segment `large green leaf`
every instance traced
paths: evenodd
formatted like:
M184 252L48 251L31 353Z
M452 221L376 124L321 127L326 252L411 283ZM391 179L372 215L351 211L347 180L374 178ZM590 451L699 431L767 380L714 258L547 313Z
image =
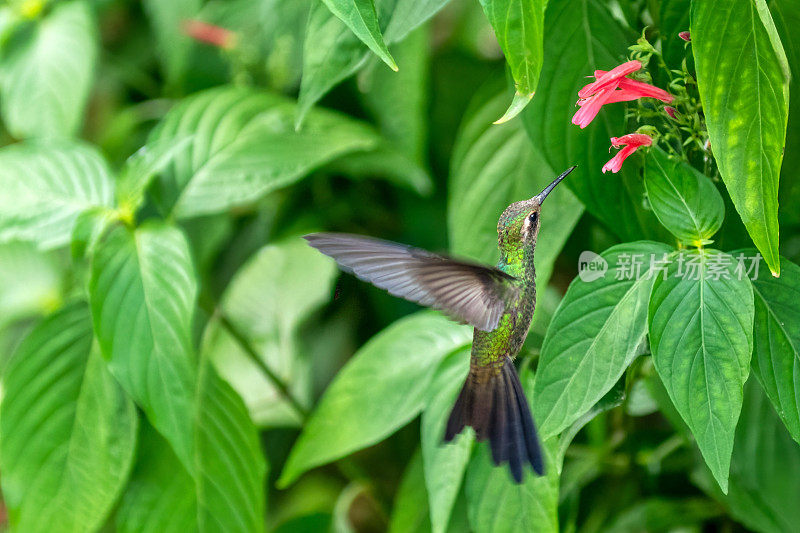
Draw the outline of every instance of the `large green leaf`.
M692 48L695 60L698 85L714 157L732 200L756 246L760 250L772 272L777 275L780 271L778 251L778 185L788 118L788 95L789 71L786 57L775 27L764 0L698 0L692 2L691 21Z
M330 300L338 271L334 262L307 245L305 241L298 237L265 246L237 272L223 295L221 307L226 316L247 339L273 373L288 383L290 392L304 401L310 401L310 359L302 357L297 337L297 328L312 312ZM211 358L221 376L233 385L245 401L255 422L262 426L296 426L302 422L301 416L268 379L228 331L220 325L217 318L212 318L204 338L203 352Z
M723 223L724 215L724 200L711 180L683 161L671 157L659 148L654 146L649 152L646 159L644 183L653 212L664 226L681 241L688 244L707 244Z
M513 202L530 198L541 191L557 174L546 163L527 137L519 121L497 126L491 126L492 117L502 112L507 99L506 95L487 92L476 97L477 107L462 126L454 148L450 176L448 206L448 223L452 252L489 264L494 264L499 259L497 221L505 208ZM535 259L537 285L542 288L546 286L555 260L583 211L582 205L569 190L562 186L551 192L542 210L542 227L537 243Z
M84 303L75 303L51 315L33 329L19 347L3 374L2 417L0 421L0 463L4 501L9 509L11 523L19 532L51 531L57 523L58 531L95 531L102 525L125 483L132 465L136 439L137 417L135 407L109 373L100 355L92 349L93 338L90 312Z
M192 472L192 433L193 403L196 375L191 337L191 325L197 289L197 284L186 240L179 230L160 224L148 224L134 231L122 226L115 227L99 245L93 257L89 287L94 327L103 355L108 361L111 372L143 410L154 427L166 437L185 466Z
M581 264L581 276L573 281L552 319L545 338L535 381L533 406L542 437L546 439L564 430L592 408L614 385L634 358L639 354L647 332L647 305L658 264L671 250L667 245L651 242L635 242L615 246L607 250L601 256L581 257L598 266L599 270L589 270Z
M32 33L11 42L0 66L0 92L3 118L6 126L13 136L18 138L41 137L65 137L74 135L80 127L84 118L84 111L93 82L95 62L98 49L95 22L88 2L81 0L55 3L52 11L37 23Z
M727 254L709 249L674 254L665 275L656 278L649 304L648 319L651 349L655 366L673 403L691 430L706 462L723 490L727 492L730 461L735 429L742 404L742 388L748 376L753 343L753 291L750 281L735 269L735 260Z
M523 116L526 129L536 147L540 147L548 166L558 172L573 165L579 166L565 182L591 213L602 221L623 240L661 237L656 231L661 228L652 213L642 208L644 192L640 177L625 169L636 162L630 158L619 175L603 175L600 170L609 157L610 138L627 133L623 104L612 104L601 110L595 121L583 130L571 123L578 91L595 69L609 70L624 60L624 53L631 39L607 10L605 3L598 0L550 0L545 17L545 61L541 70L540 86L548 88L527 107Z
M548 0L479 0L492 27L509 66L515 83L515 103L500 121L507 121L517 115L532 98L536 90L543 61L543 45L545 8Z
M427 490L431 524L433 533L442 533L446 531L471 455L475 434L469 430L464 431L451 443L443 443L447 420L469 370L470 347L450 353L437 370L430 387L430 398L422 416L421 427L421 441L425 483Z
M194 446L192 475L175 455L168 443L148 424L143 425L139 457L128 488L122 500L117 516L117 529L126 532L199 531L203 532L224 531L250 532L263 531L264 523L266 462L260 449L258 435L240 398L216 373L206 360L201 367L194 412Z
M113 185L107 163L97 150L87 145L60 141L46 143L17 144L0 149L0 240L21 240L32 241L42 248L51 248L66 244L69 240L76 217L83 211L98 206L110 206L113 200Z
M765 533L781 533L794 531L800 520L800 506L796 505L800 498L800 447L791 439L760 388L752 379L745 385L745 396L741 417L736 432L736 437L731 464L729 494L722 495L707 476L700 476L698 480L705 490L720 499L729 509L731 514L750 529Z
M397 71L398 67L388 50L382 36L375 5L373 0L322 0L332 13L345 23L352 32L393 70Z
M173 85L181 81L187 68L193 40L182 31L185 22L196 17L202 5L202 0L171 0L166 2L158 0L143 0L143 6L152 26L158 52L157 58L161 61L168 83Z
M306 115L313 105L333 87L353 74L367 63L369 55L367 48L344 24L320 3L313 5L306 30L306 37L303 56L303 68L296 120L298 128L304 121ZM399 42L412 31L431 17L450 0L377 0L376 5L381 27L387 28L384 34L385 42L390 45Z
M484 443L475 447L475 451L468 467L465 486L467 501L469 523L473 531L488 532L514 532L555 533L559 531L557 510L558 504L560 465L556 464L555 457L559 439L553 438L542 442L545 456L545 476L537 476L527 467L523 483L519 484L515 483L506 467L497 467L492 463L488 445ZM529 373L523 373L521 379L527 395L531 398L532 380Z
M754 346L752 365L753 370L779 415L794 439L800 443L800 267L785 259L781 260L782 274L780 278L775 278L765 269L760 269L758 276L753 282L753 288L755 303L755 318L753 330ZM754 250L748 255L755 256Z
M286 486L307 470L334 460L379 441L404 425L418 414L425 404L435 369L446 355L470 342L470 328L455 324L437 313L424 311L400 320L382 331L361 348L336 377L326 391L293 448L279 480L279 486Z
M242 87L222 87L198 93L185 100L168 114L151 136L151 143L192 136L191 145L178 156L162 175L157 195L163 210L181 218L224 212L232 207L252 204L271 191L290 184L306 175L312 170L346 153L372 149L378 145L380 138L370 127L337 113L321 110L313 112L303 130L297 133L292 126L296 105L286 98Z

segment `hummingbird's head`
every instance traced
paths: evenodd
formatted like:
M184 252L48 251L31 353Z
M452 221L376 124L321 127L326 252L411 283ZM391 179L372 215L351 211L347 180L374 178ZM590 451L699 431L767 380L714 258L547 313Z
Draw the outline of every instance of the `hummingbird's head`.
M540 214L542 205L549 193L576 167L573 166L557 177L540 193L529 199L513 203L505 209L498 222L498 230L500 249L505 252L518 248L522 245L535 245L540 226Z

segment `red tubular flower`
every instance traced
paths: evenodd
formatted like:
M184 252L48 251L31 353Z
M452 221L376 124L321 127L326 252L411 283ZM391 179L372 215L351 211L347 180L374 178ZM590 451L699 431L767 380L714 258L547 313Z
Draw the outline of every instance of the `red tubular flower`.
M236 34L229 30L221 27L196 20L185 20L182 25L183 32L188 36L198 41L204 42L218 47L224 49L231 49L235 46Z
M611 103L635 100L639 98L648 97L656 98L668 103L672 101L673 97L665 91L649 84L630 79L624 76L641 69L642 65L637 59L622 64L609 71L596 70L594 73L595 81L584 86L578 93L579 98L577 105L582 108L573 116L572 123L584 128L594 119L603 105Z
M602 167L602 172L611 171L613 174L619 172L625 159L635 152L639 147L652 145L652 139L649 135L633 133L625 135L621 137L611 137L611 143L612 147L617 148L623 147L617 154Z
M633 60L622 64L607 72L603 71L595 71L595 75L596 81L588 84L578 91L578 96L582 99L587 98L604 88L614 85L628 75L642 68L642 64L637 60Z
M680 38L685 41L689 42L691 41L690 32L688 31L683 31L678 33L679 38Z
M611 103L615 95L617 85L613 84L601 90L587 99L579 100L577 104L580 108L575 114L572 119L572 123L584 129L594 119L599 112L602 106L607 103Z
M648 97L654 98L668 103L672 101L674 97L664 90L649 84L626 78L619 79L619 88L614 97L609 103L634 100L639 98ZM601 70L595 70L595 77L602 76L607 73Z

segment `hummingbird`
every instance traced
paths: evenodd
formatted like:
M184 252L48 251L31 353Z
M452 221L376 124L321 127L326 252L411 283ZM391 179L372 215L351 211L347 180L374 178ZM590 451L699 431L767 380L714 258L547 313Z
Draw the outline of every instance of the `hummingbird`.
M513 203L504 210L497 224L498 242L501 258L495 267L458 259L401 244L358 235L335 233L313 233L304 237L312 247L333 258L343 270L396 296L440 310L455 320L472 325L474 329L469 372L449 416L443 440L450 443L466 426L472 427L479 441L489 441L493 463L498 466L507 462L512 476L517 483L523 482L523 466L528 462L536 474L544 475L543 456L530 408L513 362L519 352L528 333L536 303L534 253L540 226L541 207L547 196L576 167L573 166L554 179L543 191L529 199Z

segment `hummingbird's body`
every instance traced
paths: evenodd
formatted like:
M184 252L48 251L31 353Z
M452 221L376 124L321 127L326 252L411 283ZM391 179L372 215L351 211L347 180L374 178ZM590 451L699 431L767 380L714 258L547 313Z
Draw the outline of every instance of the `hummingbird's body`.
M522 481L523 464L527 461L540 476L544 470L542 454L529 406L513 363L527 336L536 303L534 252L539 229L539 215L542 202L551 191L573 168L557 177L542 193L528 200L511 204L498 220L498 244L502 257L495 268L458 260L399 244L360 236L339 234L313 234L305 236L310 244L335 259L343 269L397 296L442 310L456 319L474 325L474 332L469 373L448 419L444 440L450 441L467 426L473 427L478 440L489 440L495 465L507 462L516 482Z

